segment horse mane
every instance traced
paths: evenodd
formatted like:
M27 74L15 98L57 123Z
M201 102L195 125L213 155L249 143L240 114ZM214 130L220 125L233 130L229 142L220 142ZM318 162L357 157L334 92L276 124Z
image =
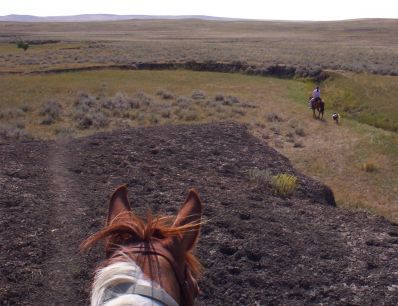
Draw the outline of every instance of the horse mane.
M111 254L116 250L120 248L125 249L123 245L134 243L150 243L154 238L161 239L169 238L182 235L184 232L192 230L200 224L196 222L186 224L178 227L172 226L172 222L174 218L170 216L156 217L149 211L147 214L147 218L146 222L138 216L131 212L124 212L120 214L102 229L92 235L80 244L80 249L83 251L88 250L100 241L105 240L106 242L105 247L107 255ZM190 249L185 255L185 261L194 277L199 277L202 270L202 266Z

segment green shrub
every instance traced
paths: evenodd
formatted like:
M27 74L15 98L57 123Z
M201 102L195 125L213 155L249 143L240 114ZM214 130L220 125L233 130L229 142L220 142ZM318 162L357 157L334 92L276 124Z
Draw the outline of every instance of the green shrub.
M17 41L17 48L20 48L24 50L25 52L29 47L29 43L22 40L18 40L20 41Z
M293 193L296 189L298 184L296 176L285 173L284 173L273 176L271 179L271 185L277 195L286 196L287 196Z

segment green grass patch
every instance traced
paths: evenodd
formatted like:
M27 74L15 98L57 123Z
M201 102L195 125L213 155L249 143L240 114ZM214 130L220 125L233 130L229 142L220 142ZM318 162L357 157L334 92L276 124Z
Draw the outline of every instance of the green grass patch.
M296 189L298 185L298 181L296 176L285 173L281 173L283 174L278 174L272 177L271 180L271 185L274 191L277 195L283 196L287 196L292 194Z
M398 95L398 76L384 76L367 74L339 73L333 73L331 78L326 81L322 86L322 96L325 98L327 107L342 113L347 117L369 125L388 130L398 132L398 105L396 102Z

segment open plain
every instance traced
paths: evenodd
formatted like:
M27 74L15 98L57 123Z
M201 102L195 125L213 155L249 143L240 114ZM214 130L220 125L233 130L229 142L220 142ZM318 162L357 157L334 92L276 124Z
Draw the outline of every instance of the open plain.
M0 22L0 187L0 305L86 304L93 269L102 257L100 247L87 255L78 254L78 243L102 226L109 194L119 184L128 183L133 206L142 216L148 208L157 213L172 214L176 212L188 187L195 186L204 199L206 220L196 252L204 266L199 305L300 305L315 304L338 305L393 305L398 303L397 263L398 181L398 20L357 20L338 22L290 22L175 20L131 20L114 22L62 23L20 23ZM297 176L299 187L290 195L277 195L268 177L286 173ZM306 101L316 84L320 85L326 108L324 120L314 119ZM342 116L339 126L330 119L334 111ZM22 40L30 45L26 51L17 48L17 42Z

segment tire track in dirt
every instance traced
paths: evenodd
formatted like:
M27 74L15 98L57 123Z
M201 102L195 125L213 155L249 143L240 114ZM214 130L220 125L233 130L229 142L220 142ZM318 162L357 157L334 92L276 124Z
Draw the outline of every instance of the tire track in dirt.
M51 180L49 188L49 192L54 195L50 204L50 215L45 217L51 219L50 226L51 249L49 259L45 264L44 273L45 280L43 292L48 292L48 298L45 299L48 305L73 305L76 301L76 293L83 288L80 279L79 281L80 266L85 265L84 260L78 250L78 244L81 239L76 240L76 237L83 237L81 233L86 232L82 230L83 219L86 209L80 205L84 202L79 199L81 186L78 175L70 170L70 158L73 154L68 145L68 141L64 140L57 142L50 148L48 158L48 173ZM86 303L82 301L79 305Z

